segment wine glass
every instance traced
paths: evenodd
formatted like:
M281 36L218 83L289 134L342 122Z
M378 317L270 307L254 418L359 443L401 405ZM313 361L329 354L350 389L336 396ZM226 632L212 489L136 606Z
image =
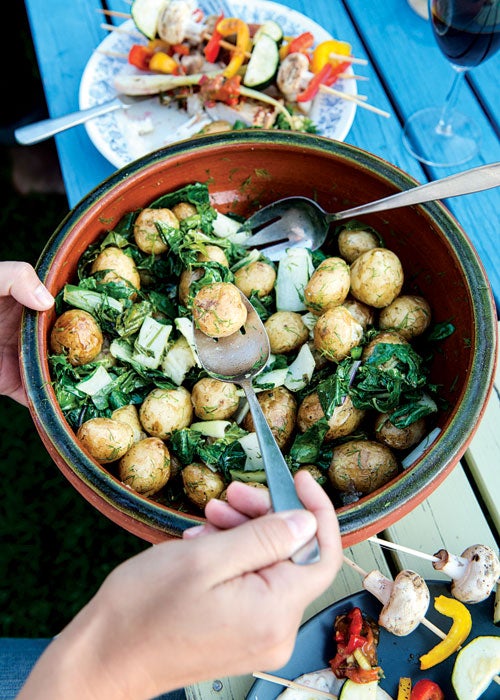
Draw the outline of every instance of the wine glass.
M403 142L408 151L421 162L436 166L453 166L467 162L478 152L481 133L474 121L455 108L457 97L466 71L490 58L500 48L500 0L429 0L429 14L434 36L440 49L455 69L456 74L443 106L422 109L410 116L404 126Z

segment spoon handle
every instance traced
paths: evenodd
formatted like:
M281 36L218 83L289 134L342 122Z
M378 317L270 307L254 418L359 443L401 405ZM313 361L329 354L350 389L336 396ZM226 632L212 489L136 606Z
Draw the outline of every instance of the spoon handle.
M273 508L275 512L305 508L297 495L292 475L263 413L250 381L239 381L248 401L259 443L265 470ZM291 557L296 564L311 564L320 560L318 541L314 538Z
M447 198L486 190L500 185L500 162L497 162L460 172L444 178L411 188L387 197L340 212L327 215L328 221L332 222L355 216L438 200Z

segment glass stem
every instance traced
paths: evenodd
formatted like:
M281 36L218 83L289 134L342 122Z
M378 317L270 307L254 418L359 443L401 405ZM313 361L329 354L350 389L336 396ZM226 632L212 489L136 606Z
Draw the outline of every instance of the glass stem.
M436 132L442 135L451 135L452 133L451 114L456 103L466 70L465 68L459 68L454 66L456 73L453 82L445 100L436 129Z

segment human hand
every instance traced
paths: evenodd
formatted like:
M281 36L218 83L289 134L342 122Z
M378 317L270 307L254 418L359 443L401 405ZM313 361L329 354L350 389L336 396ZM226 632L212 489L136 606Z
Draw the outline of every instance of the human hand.
M264 491L242 485L230 489L228 507L243 522L227 529L211 523L197 536L156 545L121 565L110 574L93 600L51 644L32 674L18 700L72 698L70 690L78 687L78 699L144 700L174 688L217 677L247 673L260 668L278 668L289 659L305 608L327 588L341 566L342 552L337 520L330 499L307 472L296 476L297 491L307 510L269 513ZM318 563L301 567L289 560L293 553L311 539L315 533L318 539L322 556Z
M32 266L25 262L9 261L2 261L0 265L0 326L2 330L0 338L0 394L6 395L23 405L27 405L27 399L20 379L18 343L21 315L23 306L40 311L48 309L53 305L54 301L52 296L41 282Z

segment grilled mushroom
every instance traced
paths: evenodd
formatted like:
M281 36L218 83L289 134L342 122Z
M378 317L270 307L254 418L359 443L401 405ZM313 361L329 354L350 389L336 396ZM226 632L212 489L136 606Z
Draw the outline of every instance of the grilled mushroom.
M363 587L377 598L384 606L378 620L380 625L397 636L406 636L416 628L425 616L430 602L430 594L426 583L420 575L410 570L404 570L398 573L394 581L388 579L380 572L374 569L363 579Z
M440 560L433 563L433 568L447 575L452 579L451 590L453 596L464 603L477 603L487 599L500 576L500 562L494 551L486 545L477 544L469 547L459 556L454 555L443 549L438 551L435 555Z

